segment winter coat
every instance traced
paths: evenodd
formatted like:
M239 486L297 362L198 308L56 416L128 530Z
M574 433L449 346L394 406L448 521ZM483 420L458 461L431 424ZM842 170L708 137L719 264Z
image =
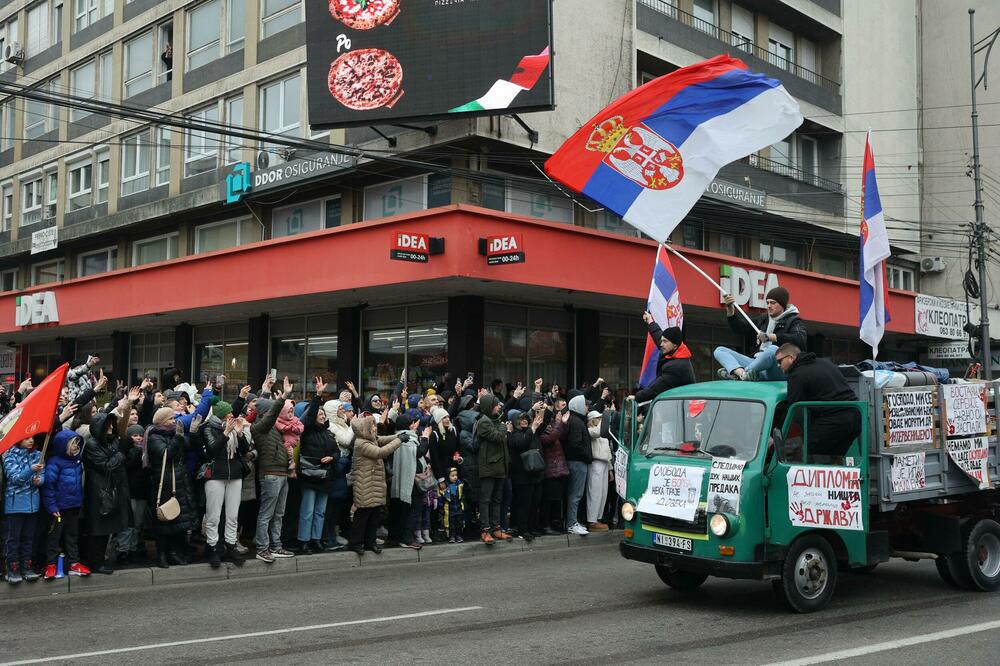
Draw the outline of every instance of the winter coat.
M376 436L374 417L367 417L357 417L352 420L352 426L355 436L352 470L354 503L359 508L372 508L386 505L386 482L384 460L395 452L403 444L396 436Z
M129 527L130 513L128 478L125 466L125 456L120 452L117 434L105 435L107 427L116 425L117 418L114 414L98 413L91 419L90 434L85 443L83 453L85 476L84 489L85 493L84 516L88 533L93 536L111 535L122 531Z
M538 435L531 430L530 426L525 428L519 428L515 426L514 430L507 435L507 446L509 450L509 468L511 483L515 485L522 485L540 483L543 477L544 471L530 473L525 470L521 458L521 454L531 449L541 451L542 446Z
M31 482L36 473L31 470L32 466L41 462L41 452L36 449L24 449L16 446L7 451L3 456L3 467L6 480L5 495L5 514L24 513L34 513L38 511L40 504L40 486L36 486ZM37 473L44 484L45 469Z
M509 453L507 447L507 433L504 425L500 423L499 418L493 415L493 411L498 401L493 395L488 394L481 397L479 401L480 413L484 415L476 424L474 438L479 444L479 478L507 478L509 467Z
M546 466L544 473L544 479L554 479L568 476L569 472L563 449L562 440L565 433L565 426L557 415L552 422L546 427L540 438L543 447L542 451Z
M188 530L199 530L199 519L191 477L185 473L184 459L187 443L183 435L178 435L173 427L155 427L147 432L147 455L151 470L151 510L155 513L161 475L163 471L163 482L162 491L159 495L159 504L163 503L175 496L180 504L180 514L174 521L165 522L154 518L152 522L154 535L161 536L182 534ZM176 481L176 493L173 489L172 467Z
M804 401L856 401L857 397L835 365L827 359L819 358L813 353L805 352L798 355L788 372L787 400L789 405ZM851 407L809 407L808 434L808 454L811 458L816 455L843 456L860 430L860 412Z
M258 398L257 405L257 416L251 428L252 439L257 452L257 464L260 475L288 476L288 454L283 441L282 434L275 426L276 421L284 405L284 400L272 401Z
M316 396L309 403L302 418L303 429L301 439L299 456L300 464L299 482L301 488L314 490L328 494L334 484L334 466L340 455L340 449L334 436L326 424L317 424L317 413L322 407L322 400L321 396ZM305 458L311 463L326 471L325 479L317 479L306 476L302 471L301 462ZM323 457L332 457L333 461L329 463L320 463Z
M211 480L241 480L244 476L244 464L240 460L249 452L251 445L247 436L238 434L234 431L227 436L224 432L224 423L212 413L207 421L192 438L192 443L199 444L203 447L206 461L211 465ZM228 454L230 437L236 437L236 445L232 457Z
M459 466L453 460L454 455L459 452L459 437L453 425L442 432L440 424L434 424L430 440L429 453L434 474L437 479L447 479L450 468Z
M610 441L607 438L602 436L602 428L600 424L597 427L587 428L591 439L591 451L593 461L611 462L612 456Z
M648 386L637 392L635 398L637 402L644 402L654 398L666 390L695 383L696 379L691 359L692 355L686 344L682 343L670 354L660 354L657 361L657 374L655 378ZM651 322L648 326L650 336L658 347L662 339L662 332L655 322Z
M90 379L91 367L85 363L68 369L66 377L66 386L68 393L70 402L75 401L79 395L88 390L93 388Z
M332 401L328 401L324 406L328 419L328 428L336 440L339 450L339 455L332 467L332 484L329 494L330 499L347 499L350 495L350 486L352 482L350 478L350 471L352 464L354 433L352 428L344 419L336 416L336 410L331 411L328 407Z
M125 468L128 481L129 493L130 498L145 499L150 496L151 488L151 470L143 465L143 450L141 446L136 446L129 437L119 439L119 449L125 457Z
M459 412L456 421L459 427L459 438L460 454L464 460L460 467L460 478L466 482L466 499L472 503L478 503L480 486L479 473L479 455L478 442L474 436L475 426L480 417L479 411L468 409Z
M581 395L570 399L568 404L569 410L569 418L566 424L567 432L564 444L564 452L567 461L581 462L589 465L592 461L592 450L590 438L586 422L586 406L585 399Z
M63 510L82 507L84 502L82 453L83 441L71 430L62 430L56 433L52 441L50 457L45 467L45 481L42 487L42 503L46 512L52 514ZM69 445L76 438L78 449L75 455L70 456L67 451Z
M781 345L787 343L794 344L804 351L807 346L807 331L804 321L800 318L797 308L790 304L776 321L772 332L776 335L777 343L767 343ZM732 316L727 316L727 323L734 332L746 338L753 338L756 342L756 333L743 316L735 311ZM769 317L766 313L755 318L755 323L760 331L766 331L769 321Z

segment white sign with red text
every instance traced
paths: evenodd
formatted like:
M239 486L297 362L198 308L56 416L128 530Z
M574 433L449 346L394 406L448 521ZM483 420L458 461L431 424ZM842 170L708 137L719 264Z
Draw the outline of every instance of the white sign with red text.
M861 469L848 467L790 466L787 472L788 506L789 520L793 526L824 529L863 530Z
M948 440L946 444L949 456L956 465L977 484L981 490L990 488L991 484L989 476L988 462L989 452L987 437L972 437L967 438Z
M639 512L664 516L686 521L693 521L700 501L702 484L705 468L671 464L657 464L652 466L648 479L647 488L640 499L637 508Z
M986 434L987 427L986 386L981 384L946 384L941 386L942 394L944 400L947 423L947 437L964 437L973 435Z

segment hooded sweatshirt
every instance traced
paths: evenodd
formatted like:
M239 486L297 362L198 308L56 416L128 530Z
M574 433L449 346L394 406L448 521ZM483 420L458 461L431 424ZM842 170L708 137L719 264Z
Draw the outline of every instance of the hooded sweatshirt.
M507 478L509 467L509 454L507 446L507 435L505 427L500 423L499 416L494 414L495 407L499 404L499 400L492 394L486 394L479 398L479 410L482 415L475 425L474 438L478 443L479 478Z
M568 406L570 415L566 424L567 428L567 435L565 445L565 457L568 462L581 462L589 465L592 461L592 454L590 437L585 419L587 414L586 401L583 395L577 395L569 401Z

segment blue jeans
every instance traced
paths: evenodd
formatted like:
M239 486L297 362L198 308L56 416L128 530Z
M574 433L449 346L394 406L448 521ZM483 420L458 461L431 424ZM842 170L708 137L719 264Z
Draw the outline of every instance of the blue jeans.
M570 473L567 488L567 501L566 530L579 522L577 518L579 504L584 494L589 470L589 464L577 461L568 461L567 465Z
M260 488L259 509L255 539L258 550L269 549L275 550L282 548L281 539L282 523L288 491L288 480L286 476L264 475L260 479Z
M312 540L318 540L322 538L327 503L330 493L307 488L302 489L298 528L298 540L302 543Z
M717 347L713 353L715 360L730 373L737 368L742 368L749 373L756 373L761 380L770 381L782 381L787 379L775 361L775 356L778 349L777 345L772 344L759 352L752 358L725 347Z

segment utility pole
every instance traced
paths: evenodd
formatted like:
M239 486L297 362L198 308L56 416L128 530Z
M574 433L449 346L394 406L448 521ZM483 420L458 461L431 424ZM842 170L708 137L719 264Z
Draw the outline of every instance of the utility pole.
M980 164L978 124L978 113L976 99L976 89L981 81L986 89L986 76L989 55L1000 33L999 28L977 43L975 36L974 19L975 10L969 7L970 32L971 89L973 154L973 166L975 189L975 223L973 239L977 247L980 303L981 360L984 380L992 379L991 351L987 303L986 257L988 237L988 230L984 218ZM982 75L977 77L976 64L976 53L986 50Z

